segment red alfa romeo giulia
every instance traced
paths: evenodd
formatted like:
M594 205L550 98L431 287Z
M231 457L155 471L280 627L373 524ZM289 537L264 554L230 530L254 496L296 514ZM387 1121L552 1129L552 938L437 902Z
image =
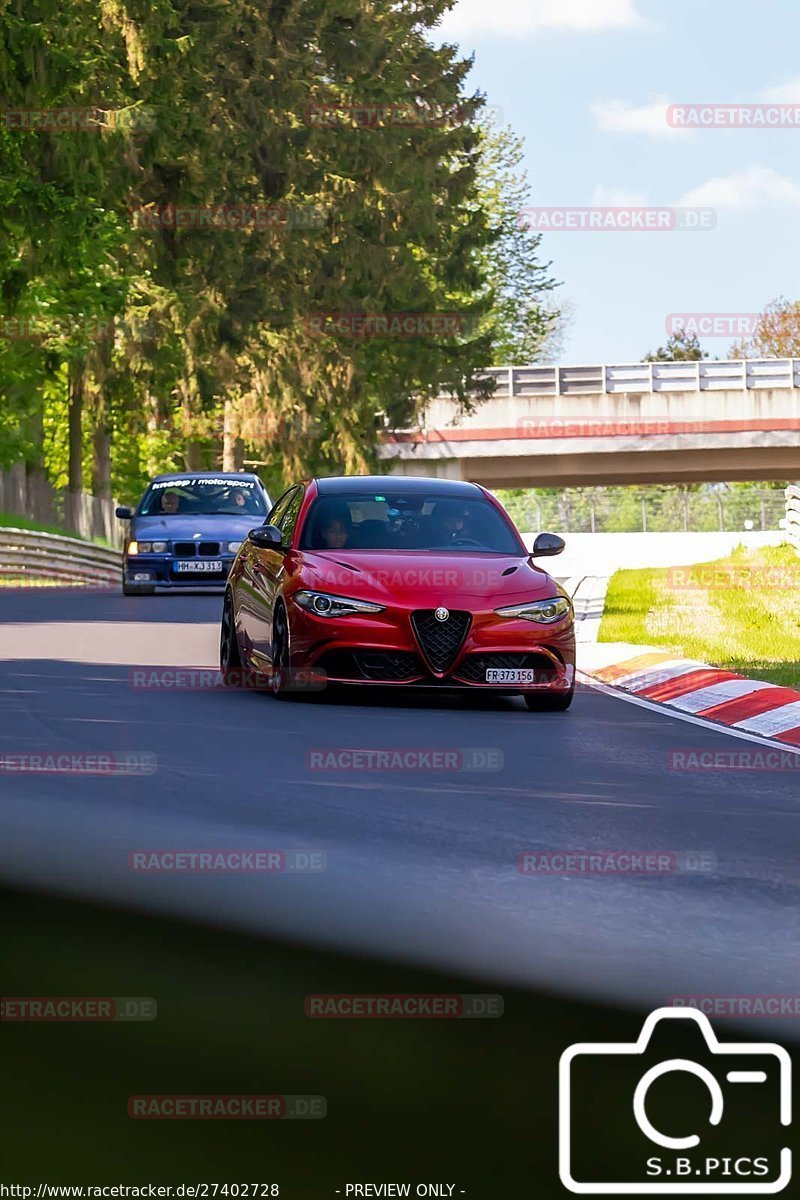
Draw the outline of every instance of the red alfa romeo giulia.
M221 630L221 670L226 681L235 683L243 670L267 677L275 694L329 684L488 689L522 695L531 710L567 710L574 692L575 646L572 603L564 589L533 561L562 552L564 541L552 534L540 533L530 554L505 510L489 492L476 484L410 477L340 477L308 481L291 487L277 500L264 525L251 531L237 555L226 587Z

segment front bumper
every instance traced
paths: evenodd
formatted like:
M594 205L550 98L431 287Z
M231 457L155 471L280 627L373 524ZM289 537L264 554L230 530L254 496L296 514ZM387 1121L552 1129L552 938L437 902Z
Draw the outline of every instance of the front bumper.
M236 556L235 554L222 554L215 556L213 561L222 563L222 570L210 572L203 569L203 558L187 559L169 555L142 554L130 557L125 555L123 561L123 579L126 584L169 590L181 590L203 588L223 589ZM179 571L177 564L191 563L199 569Z
M445 671L434 671L411 623L412 610L390 609L376 615L330 619L320 618L290 603L292 667L318 673L332 683L490 690L505 693L568 692L574 684L575 660L575 637L573 621L569 616L552 626L538 625L522 619L497 617L494 611L473 612L470 628L457 654ZM534 682L491 683L486 680L486 669L527 669L534 671Z

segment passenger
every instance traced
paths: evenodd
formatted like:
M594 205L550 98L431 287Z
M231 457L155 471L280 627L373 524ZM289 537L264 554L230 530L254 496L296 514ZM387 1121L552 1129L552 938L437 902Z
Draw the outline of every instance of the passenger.
M245 495L243 491L238 488L231 493L231 500L237 509L244 509L247 503Z

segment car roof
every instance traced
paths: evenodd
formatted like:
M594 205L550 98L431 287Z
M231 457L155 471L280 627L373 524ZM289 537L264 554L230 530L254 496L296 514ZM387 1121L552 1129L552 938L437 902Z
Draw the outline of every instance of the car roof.
M254 473L244 472L183 471L178 473L161 474L154 477L150 482L175 481L204 478L213 479L219 479L227 481L246 480L254 480L261 484L260 479Z
M417 493L422 489L434 496L457 498L476 498L484 494L477 484L467 482L425 477L399 476L339 476L316 479L319 494L323 496L341 494L357 491L376 491L381 494L388 491L394 494Z

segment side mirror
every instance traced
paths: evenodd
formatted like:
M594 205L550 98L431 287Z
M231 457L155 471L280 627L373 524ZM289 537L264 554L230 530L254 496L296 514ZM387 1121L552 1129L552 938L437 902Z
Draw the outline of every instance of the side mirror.
M118 506L115 511L116 517L121 520L130 520L133 516L133 511L130 507L124 506Z
M250 531L248 535L250 541L258 548L269 550L277 550L282 548L282 537L281 532L275 525L264 525Z
M532 552L533 557L555 556L561 554L565 548L565 542L560 536L545 532L539 534L535 541Z

